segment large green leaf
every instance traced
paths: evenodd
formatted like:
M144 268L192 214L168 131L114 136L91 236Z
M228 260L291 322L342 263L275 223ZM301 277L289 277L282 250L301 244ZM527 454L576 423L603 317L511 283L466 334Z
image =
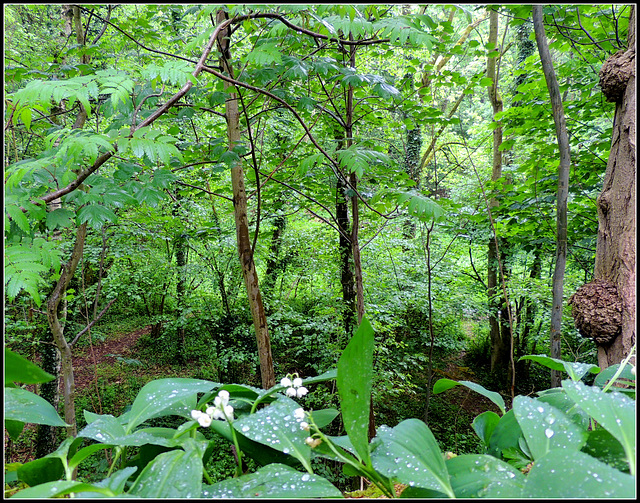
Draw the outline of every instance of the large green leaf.
M624 449L620 442L613 437L607 430L600 428L589 432L589 436L585 445L582 451L603 462L621 471L629 471L629 464Z
M166 378L152 381L148 383L141 389L133 403L131 408L127 430L128 434L137 426L143 422L175 404L187 399L189 395L200 393L205 393L220 385L211 381L183 378Z
M608 431L618 440L625 450L632 472L635 472L635 465L636 455L635 451L636 431L636 402L619 392L604 392L598 387L587 386L580 382L574 382L567 380L562 380L562 388L566 391L568 396L575 401L577 405L598 422L602 427Z
M20 388L5 387L5 394L4 413L6 419L27 423L44 424L52 426L70 426L62 420L53 406L48 402L39 396L27 390Z
M252 440L243 435L240 431L236 431L236 437L241 451L246 455L250 457L263 466L272 463L279 463L291 465L300 466L298 461L292 456L263 443ZM228 422L215 420L211 423L210 428L229 442L233 442L233 437L231 433L231 428Z
M456 456L446 461L446 467L450 476L451 484L457 498L520 498L526 479L520 471L499 459L489 455L470 454Z
M527 477L523 497L532 498L591 498L635 498L636 477L621 472L601 462L582 452L563 449L555 449L536 461Z
M298 459L306 468L310 469L310 448L304 441L310 435L300 427L300 422L294 416L294 411L301 407L298 403L287 397L281 397L270 405L261 409L255 413L243 416L233 423L233 427L244 436L252 440L266 445L284 453L291 455Z
M491 435L489 445L489 454L497 457L501 456L503 450L511 448L517 448L519 445L519 441L522 437L522 432L515 417L513 409L511 409L503 416L495 427Z
M298 499L307 498L342 498L341 492L327 480L319 476L297 471L285 465L275 463L261 468L254 473L246 475L233 479L228 479L213 485L204 485L201 498L240 498L244 499L263 498L281 499L290 498Z
M568 397L564 389L560 388L552 388L538 393L537 400L551 405L562 411L568 417L578 425L586 430L589 424L589 417L572 399Z
M589 372L593 373L597 373L600 371L599 367L595 365L576 362L568 362L558 359L549 357L545 355L525 355L518 360L532 360L553 370L562 371L566 371L571 379L577 381Z
M340 397L342 414L345 429L357 453L365 464L370 465L370 459L368 433L371 393L371 385L373 374L373 361L374 331L367 318L363 317L362 321L357 331L345 348L337 364L337 386Z
M374 446L371 458L373 467L380 473L387 477L410 486L431 489L445 493L450 497L454 496L445 464L444 457L432 432L423 421L416 419L409 419L402 422L392 429L381 425L372 444Z
M462 385L490 399L495 404L496 404L504 416L505 412L505 401L499 393L490 391L476 383L468 381L457 381L445 378L441 378L435 383L433 389L433 394L438 394L451 388L458 385Z
M561 411L550 404L542 402L536 399L523 396L516 396L513 402L513 409L530 451L535 461L551 450L561 448L578 450L585 444L587 437L587 432L576 424Z
M21 499L29 499L52 498L59 497L67 494L85 491L96 492L108 497L115 496L111 490L94 485L76 481L56 480L25 489L12 496L12 498Z
M500 416L492 411L486 411L475 417L472 423L472 426L479 437L489 447L492 433L500 420Z
M194 449L187 452L180 450L174 450L160 454L144 468L128 492L132 496L142 498L197 498L201 496L203 469L202 460L198 451Z
M46 372L36 365L18 354L5 347L5 364L4 375L5 383L10 382L29 384L43 383L53 380L54 376Z

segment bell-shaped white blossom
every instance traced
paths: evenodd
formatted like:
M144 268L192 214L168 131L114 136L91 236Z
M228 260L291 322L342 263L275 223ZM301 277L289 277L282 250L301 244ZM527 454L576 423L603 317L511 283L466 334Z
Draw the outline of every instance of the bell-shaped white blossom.
M302 386L298 388L295 391L297 397L300 398L307 394L308 391L306 387Z
M307 422L303 421L300 424L301 429L309 432L310 426Z
M281 386L286 387L290 387L292 386L292 382L290 378L289 377L285 377L280 381Z
M294 418L298 421L302 421L305 417L305 413L303 408L297 408L294 412Z
M302 386L302 380L300 377L296 377L296 379L295 377L292 383L295 388Z
M286 396L291 397L296 397L297 393L296 389L292 387L289 387L285 392Z

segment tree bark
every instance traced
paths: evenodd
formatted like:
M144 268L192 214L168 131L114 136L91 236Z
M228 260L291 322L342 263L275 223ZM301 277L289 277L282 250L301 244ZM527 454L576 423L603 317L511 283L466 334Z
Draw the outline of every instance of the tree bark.
M508 373L510 357L510 331L503 331L500 322L506 318L508 320L504 296L499 294L500 266L500 260L504 261L505 254L497 245L503 241L494 236L489 240L488 247L487 293L490 310L489 315L491 350L490 367L492 371L506 378ZM498 89L498 83L499 77L497 69L498 57L487 57L487 77L491 79L492 83L488 88L488 95L491 102L494 116L503 111L503 101ZM503 140L502 128L498 120L498 125L493 132L492 163L492 173L491 178L494 182L502 178L502 153L499 148ZM498 49L498 12L492 9L489 13L490 26L488 42L494 45L494 50ZM493 196L489 204L491 208L496 208L499 203Z
M270 340L266 316L262 300L257 273L254 261L247 214L247 199L242 161L238 159L231 168L234 210L238 251L256 336L259 356L262 385L265 390L275 386L275 379ZM230 151L241 142L241 138L239 123L240 118L237 92L228 92L234 87L225 81L224 87L229 96L225 104L225 112L227 123L227 131ZM222 56L220 60L223 71L233 78L233 71L229 59L229 28L220 31L218 38L219 49ZM216 22L221 23L227 19L226 13L220 10L217 14Z
M600 74L600 85L608 101L614 101L616 106L611 148L602 191L597 201L599 223L594 276L596 280L606 280L615 286L622 306L621 326L619 334L610 344L598 345L598 365L603 369L624 359L635 343L636 303L635 279L636 245L636 130L635 117L636 111L635 55L636 31L636 19L635 6L631 5L628 38L628 49L611 56L602 67Z
M567 243L567 205L569 176L571 162L569 144L563 105L544 30L542 5L533 5L533 19L535 35L539 53L551 101L556 133L560 155L560 161L558 169L556 259L552 289L553 295L551 319L551 340L550 357L559 359L561 355L561 330L563 299L563 283L566 263ZM556 387L560 385L561 372L551 370L551 386Z
M50 328L57 348L60 353L61 365L61 373L63 378L64 420L71 426L67 427L67 435L76 437L77 429L75 419L75 387L72 360L72 354L71 347L65 339L63 326L60 322L58 315L58 307L74 274L79 262L82 257L88 223L84 222L78 229L73 251L69 262L62 268L60 277L47 303L47 315Z

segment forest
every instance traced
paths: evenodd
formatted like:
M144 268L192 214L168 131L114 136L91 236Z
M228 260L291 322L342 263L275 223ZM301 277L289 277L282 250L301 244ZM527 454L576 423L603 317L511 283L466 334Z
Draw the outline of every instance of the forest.
M636 498L635 324L636 186L635 143L635 6L631 4L558 5L384 4L354 5L4 4L4 496L19 498Z

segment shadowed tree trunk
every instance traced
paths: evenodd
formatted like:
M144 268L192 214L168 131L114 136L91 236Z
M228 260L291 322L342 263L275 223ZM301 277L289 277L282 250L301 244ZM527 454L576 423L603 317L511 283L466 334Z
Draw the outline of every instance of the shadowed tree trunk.
M635 58L636 28L636 10L632 4L630 15L627 50L616 53L605 62L600 71L600 85L607 100L616 104L611 148L602 191L597 200L599 222L594 275L594 281L582 286L571 299L574 319L581 335L593 338L598 347L598 365L603 369L613 364L619 363L628 355L635 343L636 303L635 267L636 263L636 126L635 121L636 107ZM596 299L609 298L607 303L598 303ZM635 357L630 361L635 365Z

